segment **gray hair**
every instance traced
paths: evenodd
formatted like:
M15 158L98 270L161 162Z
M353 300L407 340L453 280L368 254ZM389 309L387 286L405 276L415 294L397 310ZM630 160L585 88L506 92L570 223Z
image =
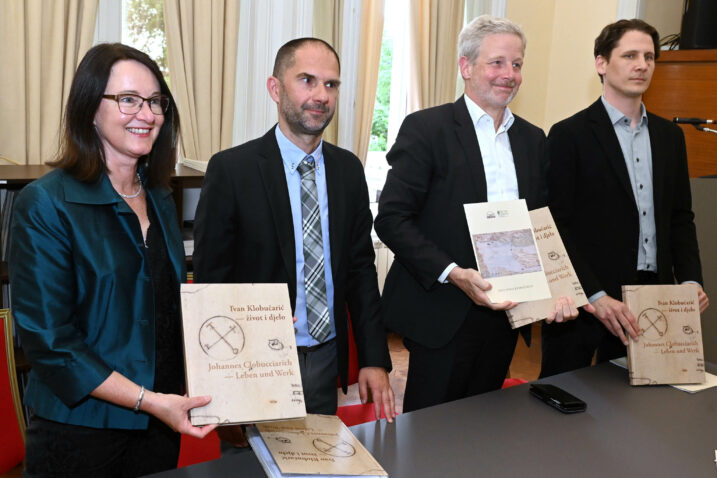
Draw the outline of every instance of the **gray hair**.
M458 43L458 57L460 58L465 56L472 65L479 55L481 46L483 39L489 35L506 33L516 35L521 38L524 52L525 51L527 40L520 26L507 19L494 17L487 15L482 15L477 17L464 27L459 36Z

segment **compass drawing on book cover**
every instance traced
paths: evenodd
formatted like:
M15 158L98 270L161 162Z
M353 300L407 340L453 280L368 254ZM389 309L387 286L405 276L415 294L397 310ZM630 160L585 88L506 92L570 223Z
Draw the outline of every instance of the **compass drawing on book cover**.
M650 341L660 340L664 337L667 331L668 325L667 319L663 313L659 310L654 308L647 308L640 313L638 317L638 324L642 332L644 338Z
M337 439L327 438L326 440L322 438L315 438L312 443L315 449L327 455L338 457L348 457L356 455L356 449L349 443L341 439L335 440Z
M201 348L207 355L217 360L225 361L233 359L244 349L245 339L244 333L240 325L233 319L223 316L215 316L206 320L199 329L199 340Z

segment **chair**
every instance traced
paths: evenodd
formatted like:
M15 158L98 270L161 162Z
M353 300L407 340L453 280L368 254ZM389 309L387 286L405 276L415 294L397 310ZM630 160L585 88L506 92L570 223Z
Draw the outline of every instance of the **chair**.
M506 378L501 388L504 389L519 385L526 383L528 383L528 381L523 379L517 378Z
M374 403L367 403L363 404L346 405L338 408L336 414L344 423L348 427L376 420L374 408ZM381 419L386 418L383 409L381 411Z
M177 467L180 468L200 463L217 459L221 457L220 440L217 434L216 429L201 440L188 435L181 435L180 453Z
M25 421L20 398L15 365L13 342L12 321L10 311L6 309L0 309L0 322L2 326L1 337L3 353L0 358L0 424L0 441L3 445L0 449L0 474L4 473L21 463L25 455L24 441L25 437Z
M338 408L336 415L343 421L346 426L351 426L376 420L373 403L370 402L365 404L346 405ZM348 326L349 360L347 385L352 385L358 382L358 378L359 370L357 353L353 331L350 317L349 315ZM381 410L381 418L386 418L383 410ZM340 378L338 385L340 388Z
M349 312L347 309L348 323L348 363L347 386L353 385L358 382L359 369L357 352L353 330ZM341 382L340 378L337 378L337 387L341 388Z

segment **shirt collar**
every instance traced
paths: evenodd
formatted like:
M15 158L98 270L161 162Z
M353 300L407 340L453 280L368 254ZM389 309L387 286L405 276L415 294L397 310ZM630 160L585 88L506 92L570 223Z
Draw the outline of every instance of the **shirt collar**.
M465 102L474 127L477 128L479 120L484 116L486 116L493 121L491 116L487 113L470 98L466 95L464 95ZM512 125L514 121L514 117L509 107L506 106L500 126L504 128L507 131Z
M275 128L275 135L285 167L292 173L294 172L300 163L307 155L302 149L297 146L283 134L278 124ZM310 154L314 160L316 169L320 170L323 164L323 158L322 149L323 141L322 139L316 149Z
M624 114L608 102L603 94L601 98L603 104L613 125L620 123L626 123L629 127L631 123L631 119L626 117ZM640 110L640 114L641 118L640 125L647 124L647 118L646 109L643 103L641 103Z

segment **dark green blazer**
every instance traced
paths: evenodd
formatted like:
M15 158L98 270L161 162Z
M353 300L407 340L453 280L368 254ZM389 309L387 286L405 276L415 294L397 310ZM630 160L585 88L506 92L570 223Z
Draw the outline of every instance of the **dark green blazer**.
M138 218L115 191L106 174L93 184L79 182L61 170L55 170L25 187L17 198L13 218L9 262L13 313L23 349L32 367L24 401L38 416L55 421L97 428L146 429L148 416L90 397L90 393L115 370L136 383L151 389L154 383L155 335L153 289ZM155 209L178 281L183 281L186 275L182 240L170 191L149 189L148 200Z

